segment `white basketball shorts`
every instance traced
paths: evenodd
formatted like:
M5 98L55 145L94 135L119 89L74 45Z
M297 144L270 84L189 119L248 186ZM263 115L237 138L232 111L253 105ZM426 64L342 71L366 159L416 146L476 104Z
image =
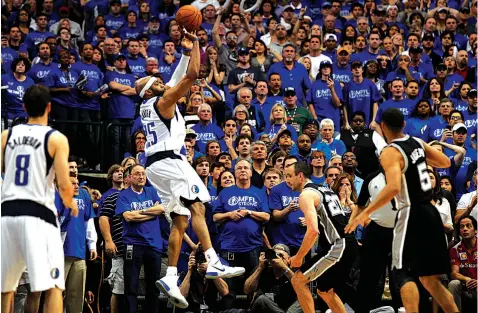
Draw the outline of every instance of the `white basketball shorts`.
M31 291L34 292L45 291L56 287L63 290L65 289L64 275L64 253L59 228L52 225L39 218L30 216L1 216L1 250L2 254L1 271L1 292L11 292L16 290L23 272L27 269L29 278Z
M191 217L190 211L181 203L180 198L191 200L199 199L203 203L210 202L210 195L205 185L191 165L184 159L178 159L166 158L155 162L146 168L147 177L152 186L158 191L166 211L168 219L171 213Z

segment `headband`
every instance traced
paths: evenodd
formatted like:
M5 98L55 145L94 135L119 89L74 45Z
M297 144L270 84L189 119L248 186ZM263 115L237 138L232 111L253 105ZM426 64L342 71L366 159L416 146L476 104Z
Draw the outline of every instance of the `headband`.
M154 77L151 77L141 91L139 95L142 99L146 91L150 89L152 85L156 80L157 78L153 76Z

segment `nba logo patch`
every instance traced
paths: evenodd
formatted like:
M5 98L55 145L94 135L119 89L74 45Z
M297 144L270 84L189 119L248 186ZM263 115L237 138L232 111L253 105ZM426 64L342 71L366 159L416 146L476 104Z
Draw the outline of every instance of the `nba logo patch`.
M52 269L50 274L51 274L52 279L56 279L59 278L60 274L60 270L58 268L54 268Z
M193 185L191 188L191 191L195 194L199 193L199 187L197 185Z

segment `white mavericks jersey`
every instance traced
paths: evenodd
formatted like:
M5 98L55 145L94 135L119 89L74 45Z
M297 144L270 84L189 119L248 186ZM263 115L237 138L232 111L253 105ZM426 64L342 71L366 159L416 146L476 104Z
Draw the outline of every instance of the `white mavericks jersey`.
M143 102L140 108L140 114L143 127L146 134L146 138L145 153L147 157L159 152L166 151L173 151L178 155L184 145L184 141L186 134L186 129L185 122L177 107L176 108L174 117L170 120L162 117L159 112L156 105L159 97L154 97Z
M5 173L1 193L2 196L1 203L14 200L30 200L46 207L52 211L56 217L57 211L54 202L55 198L53 158L48 154L48 138L55 130L48 126L23 124L12 127L9 132L5 149L4 161L5 165Z

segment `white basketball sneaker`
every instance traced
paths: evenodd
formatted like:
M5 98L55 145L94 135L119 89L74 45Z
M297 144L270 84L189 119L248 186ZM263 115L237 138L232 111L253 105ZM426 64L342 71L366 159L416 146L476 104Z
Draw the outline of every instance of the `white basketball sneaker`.
M245 273L245 269L242 267L232 267L223 265L220 260L218 260L214 263L209 263L207 268L205 277L208 279L226 278L230 278L242 275Z
M188 307L188 303L185 298L181 293L179 288L177 285L178 280L178 276L174 275L166 276L155 282L156 287L169 298L169 301L175 306L179 308L184 309Z

